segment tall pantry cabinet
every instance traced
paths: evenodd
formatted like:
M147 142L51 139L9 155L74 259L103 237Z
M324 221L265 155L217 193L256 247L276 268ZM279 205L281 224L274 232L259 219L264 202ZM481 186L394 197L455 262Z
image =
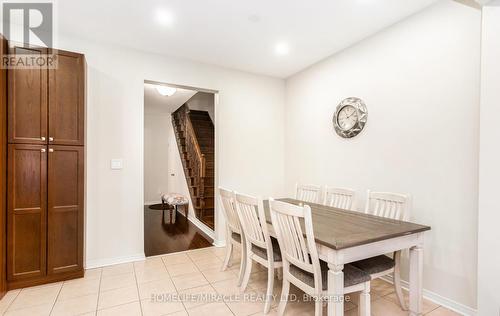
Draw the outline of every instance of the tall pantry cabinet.
M86 64L84 55L66 51L37 47L9 42L8 49L10 55L27 54L33 55L46 54L57 54L57 68L53 69L42 68L34 69L7 69L7 187L6 198L7 202L6 267L7 287L11 289L75 278L83 276L84 224L84 159L85 113L85 78Z

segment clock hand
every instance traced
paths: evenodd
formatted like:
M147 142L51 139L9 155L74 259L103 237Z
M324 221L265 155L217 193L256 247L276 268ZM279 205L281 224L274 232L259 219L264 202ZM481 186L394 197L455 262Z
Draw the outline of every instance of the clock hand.
M357 112L355 111L354 110L351 114L346 117L347 118L349 118Z

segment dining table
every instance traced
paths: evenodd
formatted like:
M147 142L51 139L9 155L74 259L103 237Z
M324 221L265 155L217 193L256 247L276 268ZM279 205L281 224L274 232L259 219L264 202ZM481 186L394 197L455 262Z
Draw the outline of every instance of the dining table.
M328 316L342 316L344 312L344 280L343 269L345 264L381 255L392 253L400 250L409 249L409 314L413 316L422 315L422 311L424 235L431 227L414 223L376 216L356 211L348 210L287 198L276 199L276 200L302 206L306 204L311 208L314 235L319 257L328 264L328 284L327 291L328 297L337 298L328 300ZM276 238L272 225L269 207L269 200L264 200L264 208L270 234Z

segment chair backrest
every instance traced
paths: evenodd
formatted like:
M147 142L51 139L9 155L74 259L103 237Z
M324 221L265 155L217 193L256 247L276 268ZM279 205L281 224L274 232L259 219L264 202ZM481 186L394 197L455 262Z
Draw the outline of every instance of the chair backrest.
M284 264L287 265L291 264L314 275L315 289L321 291L322 287L321 269L314 236L312 220L311 209L308 205L298 206L269 198L271 216L273 227L276 233ZM304 231L302 227L305 227L305 235Z
M231 231L236 233L241 234L241 227L239 219L236 210L234 202L234 192L223 188L219 187L219 194L221 201L223 211L226 221L228 227Z
M353 210L353 203L355 196L356 191L349 189L338 188L330 187L326 186L325 188L324 205L347 210Z
M312 185L308 185L298 184L297 182L296 186L295 199L307 202L314 203L320 203L321 190L322 190L320 186Z
M268 258L273 258L269 256L269 251L272 256L272 246L264 211L263 201L259 198L237 193L235 193L235 202L237 211L243 231L245 235L247 242L251 243L257 246L268 250Z
M386 192L371 192L369 189L367 192L367 200L365 209L365 213L369 214L397 220L409 220L410 213L411 209L411 197L408 195Z

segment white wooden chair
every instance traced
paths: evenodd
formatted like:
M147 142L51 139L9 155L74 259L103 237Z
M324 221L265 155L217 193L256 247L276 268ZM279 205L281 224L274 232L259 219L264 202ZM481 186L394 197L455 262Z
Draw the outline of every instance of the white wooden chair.
M270 237L266 220L263 203L262 199L237 193L235 195L236 208L245 237L246 245L246 267L241 287L242 293L246 289L252 269L252 260L256 261L268 269L268 281L266 298L266 302L264 308L264 314L269 313L273 299L274 273L275 269L283 268L281 254L277 240Z
M295 199L311 203L320 203L321 193L322 189L320 186L312 185L306 185L300 184L296 183Z
M404 221L408 220L411 209L411 197L408 195L384 192L371 192L368 189L365 213L392 219ZM370 274L372 280L393 273L393 281L395 288L396 294L402 309L407 311L407 307L404 298L401 285L400 267L401 263L401 251L397 251L393 253L393 258L383 255L351 263L355 266Z
M235 195L232 191L219 187L219 194L226 223L226 254L222 269L224 272L231 264L231 259L235 245L241 247L241 259L238 283L238 286L241 285L245 269L246 259L246 248L245 239L237 213L235 203Z
M355 191L350 189L337 188L326 186L325 191L323 204L327 206L348 210L354 210Z
M284 315L291 282L296 286L315 299L315 316L322 315L323 300L327 297L327 283L328 268L327 263L319 260L313 230L311 210L308 204L302 207L270 199L270 209L273 227L278 238L283 260L283 283L281 301L278 308L278 315ZM348 294L354 292L361 291L359 309L360 315L370 316L370 275L347 263L344 267L344 293ZM302 220L305 228L305 235L302 228Z

